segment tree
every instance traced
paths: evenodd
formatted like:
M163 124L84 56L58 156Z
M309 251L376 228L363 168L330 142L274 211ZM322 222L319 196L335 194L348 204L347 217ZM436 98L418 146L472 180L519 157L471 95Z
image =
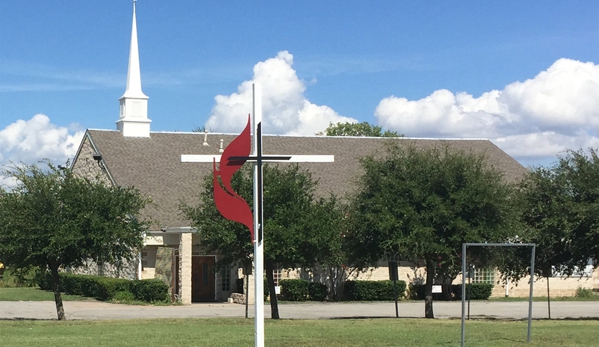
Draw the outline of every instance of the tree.
M199 132L204 133L208 132L208 129L204 126L197 126L192 129L192 132Z
M277 166L265 165L263 178L264 184L264 262L269 291L271 295L271 306L272 318L279 318L277 298L274 294L274 285L273 270L280 268L306 268L331 259L334 248L329 246L340 238L340 224L333 222L335 217L342 215L335 212L336 201L332 198L328 199L316 199L313 194L317 183L307 171L301 171L299 166ZM253 248L249 231L243 225L224 219L217 210L213 198L213 178L209 174L202 184L203 189L200 195L200 202L197 206L181 205L184 215L191 220L197 229L206 250L219 255L218 267L236 265L245 267L250 264ZM234 175L231 181L234 190L252 205L252 189L253 185L251 167L245 166Z
M465 242L494 242L506 240L510 234L513 218L510 206L511 188L503 179L501 173L486 164L484 156L445 147L420 149L410 146L403 148L395 144L388 144L386 157L382 159L372 156L364 158L361 163L365 171L358 184L358 191L352 199L351 214L351 228L346 238L351 257L358 267L372 266L385 257L399 257L404 260L415 261L423 260L426 265L425 316L434 319L432 296L432 287L435 277L454 278L459 272L461 261L461 245ZM484 259L485 251L473 250L474 258Z
M60 291L58 272L60 268L81 266L90 259L100 263L117 263L134 259L143 245L143 234L147 228L145 223L136 217L147 202L136 189L111 186L77 177L67 168L58 168L49 163L47 172L36 165L16 166L3 171L4 175L15 179L18 185L10 191L0 190L0 257L6 266L16 270L37 267L43 270L49 270L51 274L58 319L63 321L65 317Z
M591 259L599 260L599 160L596 150L590 149L587 156L584 151L569 151L551 167L539 167L532 170L519 185L518 196L520 216L525 232L519 235L520 240L536 244L535 271L537 275L546 278L549 295L549 280L556 272L570 277L576 270L583 270ZM513 256L505 258L499 269L507 276L518 278L528 274L529 256L523 251L518 249Z
M383 133L382 127L378 126L371 126L368 122L356 123L347 122L343 123L340 122L335 124L331 123L329 125L325 130L323 135L330 136L347 136L370 137L403 137L403 135L393 131L385 130ZM319 133L316 135L322 135L323 133Z

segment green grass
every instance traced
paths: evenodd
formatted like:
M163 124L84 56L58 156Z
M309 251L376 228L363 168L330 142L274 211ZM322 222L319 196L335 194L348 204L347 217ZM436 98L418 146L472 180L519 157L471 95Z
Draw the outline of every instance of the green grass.
M551 301L569 301L567 302L576 301L599 301L599 295L595 294L589 297L577 297L573 296L569 297L551 297ZM527 301L530 299L527 297L496 297L494 298L490 298L487 300L494 302L506 302L523 301ZM533 297L533 302L546 302L548 297Z
M30 287L19 287L15 288L0 288L0 301L54 301L54 296L53 292L49 291L45 291L38 288ZM96 299L86 298L81 296L73 295L68 295L63 293L61 296L63 301L81 301L94 300Z
M61 346L145 346L253 346L253 319L161 319L157 320L88 321L0 321L0 340L3 346ZM266 345L291 347L300 346L415 346L460 346L460 320L390 319L346 319L340 320L266 320ZM534 321L532 343L526 343L526 332L527 326L525 321L467 321L466 346L504 346L508 347L527 346L599 346L596 333L599 329L599 321Z

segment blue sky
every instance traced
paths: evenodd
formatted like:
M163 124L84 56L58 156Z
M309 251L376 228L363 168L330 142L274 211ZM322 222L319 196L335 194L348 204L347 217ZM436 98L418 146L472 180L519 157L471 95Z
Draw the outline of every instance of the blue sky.
M187 131L206 124L214 132L233 132L241 130L248 100L247 83L254 80L265 84L265 131L283 134L313 134L330 121L366 121L414 137L487 137L525 165L547 163L566 148L599 147L599 1L448 1L438 2L396 1L297 1L227 2L138 0L137 20L143 91L149 98L149 114L153 131ZM125 88L132 13L131 0L106 0L102 1L0 1L0 165L12 160L29 162L44 157L63 161L73 154L84 128L115 129L119 108L118 100Z

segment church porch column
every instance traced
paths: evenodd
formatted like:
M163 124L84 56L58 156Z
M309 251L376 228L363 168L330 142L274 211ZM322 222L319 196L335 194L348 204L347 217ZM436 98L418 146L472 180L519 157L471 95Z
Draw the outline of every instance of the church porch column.
M192 233L182 233L180 239L180 247L179 251L180 261L180 283L181 281L180 288L181 300L182 304L191 304L192 300Z

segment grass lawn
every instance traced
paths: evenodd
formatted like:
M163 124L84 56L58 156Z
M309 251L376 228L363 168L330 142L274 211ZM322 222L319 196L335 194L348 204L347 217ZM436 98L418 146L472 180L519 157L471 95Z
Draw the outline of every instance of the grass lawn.
M253 346L253 319L161 319L157 320L90 321L0 321L0 339L2 346L83 346L236 346ZM460 346L460 320L390 319L346 319L340 320L266 320L266 345L291 347L298 346L455 346ZM546 346L599 346L599 321L569 321L534 321L532 344L526 343L526 321L467 321L466 346Z
M593 294L592 296L586 297L577 297L573 296L569 297L551 297L551 302L565 301L569 302L582 301L599 301L599 295ZM497 297L495 298L490 298L487 300L494 302L508 302L523 301L527 301L530 299L527 297ZM544 296L545 297L533 297L533 302L546 302L548 297Z
M0 301L54 301L54 294L50 291L45 291L35 287L20 287L16 288L0 288ZM79 301L94 300L96 299L82 297L77 295L68 295L63 293L61 296L63 301Z

